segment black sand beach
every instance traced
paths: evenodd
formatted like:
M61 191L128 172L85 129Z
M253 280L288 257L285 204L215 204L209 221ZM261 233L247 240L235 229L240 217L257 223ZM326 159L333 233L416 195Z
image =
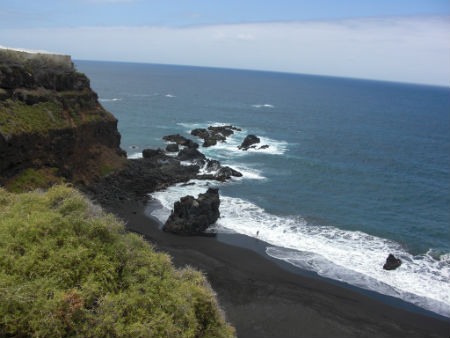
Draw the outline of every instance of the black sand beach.
M309 337L450 337L450 320L437 318L391 306L381 301L352 290L321 279L297 274L252 250L230 245L211 237L183 237L163 232L158 229L158 222L145 215L145 205L138 202L126 202L113 209L125 222L129 230L144 235L158 250L169 253L177 266L189 265L198 268L206 274L213 288L217 292L220 303L226 313L227 318L236 328L239 338L271 338ZM257 251L258 241L254 240ZM226 240L234 241L232 237Z

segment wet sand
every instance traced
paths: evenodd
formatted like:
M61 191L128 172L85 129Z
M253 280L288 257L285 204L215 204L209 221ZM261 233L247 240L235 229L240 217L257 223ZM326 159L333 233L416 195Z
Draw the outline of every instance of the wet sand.
M287 264L275 261L264 254L265 245L257 240L237 235L226 235L215 237L182 237L160 231L158 221L145 216L145 206L138 202L128 202L114 208L115 213L124 220L128 229L141 234L159 250L168 253L173 257L174 264L179 267L190 265L204 272L218 296L220 304L225 311L227 319L237 330L238 338L249 338L332 337L450 337L450 319L402 309L347 287L323 279L297 273Z

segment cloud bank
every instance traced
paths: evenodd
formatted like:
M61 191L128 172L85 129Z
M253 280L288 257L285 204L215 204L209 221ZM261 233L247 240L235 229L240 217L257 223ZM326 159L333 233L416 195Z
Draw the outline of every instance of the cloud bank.
M285 22L200 26L178 28L162 27L85 27L50 29L0 29L0 44L17 47L50 50L65 54L70 54L76 59L109 60L190 65L265 70L385 80L450 86L450 43L447 36L450 31L450 21L448 17L410 17L406 18L377 18L331 21Z

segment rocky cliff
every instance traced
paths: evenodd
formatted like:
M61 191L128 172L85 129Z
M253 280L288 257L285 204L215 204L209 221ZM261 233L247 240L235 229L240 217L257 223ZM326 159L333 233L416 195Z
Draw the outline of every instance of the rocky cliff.
M88 183L122 166L125 160L125 154L120 148L120 135L117 129L117 120L99 104L97 94L91 89L89 80L84 74L77 72L69 56L46 54L36 54L3 49L0 49L0 184L7 185L11 180L15 180L28 170L33 170L52 175L63 177L72 182Z

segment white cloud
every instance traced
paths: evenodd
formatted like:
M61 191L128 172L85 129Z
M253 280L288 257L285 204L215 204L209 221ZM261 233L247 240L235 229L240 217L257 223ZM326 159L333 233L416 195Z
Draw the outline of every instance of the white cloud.
M376 79L445 85L450 85L450 45L448 38L450 23L448 18L417 17L413 18L366 19L320 22L263 23L201 26L179 28L157 27L98 27L22 30L0 30L0 43L30 48L54 50L64 54L72 54L74 58L129 61L255 69Z

